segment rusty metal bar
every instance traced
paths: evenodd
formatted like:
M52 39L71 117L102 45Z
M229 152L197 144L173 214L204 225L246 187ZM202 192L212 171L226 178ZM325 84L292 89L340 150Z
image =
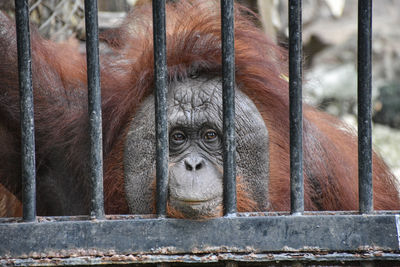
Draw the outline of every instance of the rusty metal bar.
M92 190L91 203L91 216L98 219L104 218L103 174L103 166L102 131L101 95L100 80L99 51L98 28L97 1L85 0L85 13L86 35L87 70L88 84L88 106L90 126L90 173Z
M158 215L162 217L166 216L166 211L168 192L168 163L169 157L168 129L167 106L167 73L166 50L166 33L165 4L165 0L153 0L153 14L154 60L155 105L156 109L156 116L155 120L156 128L156 191L157 196L156 211Z
M228 252L235 253L255 254L264 252L273 253L300 253L315 253L315 251L350 253L356 253L360 254L375 251L379 257L380 252L393 253L400 253L398 227L399 223L399 214L386 215L317 215L246 217L225 217L204 221L173 219L143 219L79 221L53 221L45 218L39 223L0 223L0 258L24 258L39 254L41 258L50 257L76 257L77 253L82 256L126 255L151 254L157 255L166 254L172 255L193 253L197 254L218 253Z
M373 212L373 199L372 176L372 89L372 68L371 63L372 29L372 0L359 0L358 7L358 145L359 177L359 205L360 213L369 213Z
M29 23L29 9L27 0L15 0L15 9L16 25L17 39L18 61L18 67L20 94L21 112L21 150L22 185L23 219L27 222L32 222L36 220L36 175L35 152L34 121L34 109L33 96L31 58L31 49Z
M116 266L116 264L136 264L140 265L147 264L152 264L162 262L166 262L173 263L173 266L183 266L187 267L189 263L197 266L200 264L209 264L218 263L226 261L233 261L241 266L282 266L282 264L289 266L298 266L293 264L304 263L307 267L311 262L316 265L331 266L332 262L346 263L352 266L358 266L359 262L367 264L374 261L380 263L380 266L395 266L400 258L400 254L384 252L380 253L372 252L359 253L327 252L285 252L280 253L252 253L252 255L236 253L218 253L196 254L171 255L153 254L144 254L134 255L130 254L122 255L84 256L78 256L65 258L61 257L41 258L7 259L0 259L0 265L9 266L61 266L82 266L90 265L103 266Z
M235 62L234 39L234 5L233 0L221 0L221 11L222 27L221 31L222 37L222 76L223 98L223 157L224 161L223 163L224 177L223 181L224 189L224 215L228 216L235 214L237 210L236 187L236 158L235 154L236 150L235 133Z
M304 211L304 186L303 169L302 126L303 122L302 113L302 19L301 0L289 0L289 99L290 105L289 109L290 115L290 169L291 199L291 210L292 214L302 214Z

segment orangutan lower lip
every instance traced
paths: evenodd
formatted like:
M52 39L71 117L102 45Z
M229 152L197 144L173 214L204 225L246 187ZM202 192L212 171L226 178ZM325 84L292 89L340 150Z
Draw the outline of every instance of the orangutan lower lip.
M214 201L216 198L204 200L188 200L173 198L175 197L170 197L170 200L178 203L189 205L199 205L203 204L207 202Z
M208 202L208 200L204 201L179 201L190 205L198 205L202 204L206 202Z

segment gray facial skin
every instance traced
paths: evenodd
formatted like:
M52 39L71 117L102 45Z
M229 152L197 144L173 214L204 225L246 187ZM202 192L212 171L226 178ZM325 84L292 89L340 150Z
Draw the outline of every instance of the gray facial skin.
M200 77L173 82L168 89L169 170L168 197L168 203L170 208L180 213L186 218L199 218L220 216L222 211L223 184L222 133L222 84L220 78L210 78ZM132 120L125 144L124 159L125 189L131 213L140 214L153 213L155 176L155 146L154 97L151 95L144 101ZM255 105L246 95L236 88L235 107L236 118L237 168L238 180L257 203L260 210L266 210L268 203L268 177L269 169L268 132L263 120Z

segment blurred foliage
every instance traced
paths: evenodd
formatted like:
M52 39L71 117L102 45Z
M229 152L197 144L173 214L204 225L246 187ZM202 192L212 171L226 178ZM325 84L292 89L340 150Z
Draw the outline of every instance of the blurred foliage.
M84 22L84 0L29 0L30 14L30 21L37 26L42 36L55 41L64 41L73 36L83 40L85 27ZM136 4L136 2L147 2L142 0L98 0L99 12L125 12L129 10L132 5ZM13 17L14 12L14 0L0 0L0 9L5 11Z
M28 0L29 5L30 19L31 23L35 24L43 37L56 41L64 41L76 34L82 33L84 28L84 0ZM14 11L14 0L0 0L0 9L6 12L13 17Z
M32 22L38 25L39 32L45 37L57 41L66 40L75 33L79 34L83 32L84 24L84 7L83 0L60 0L56 1L52 0L30 0L30 17Z

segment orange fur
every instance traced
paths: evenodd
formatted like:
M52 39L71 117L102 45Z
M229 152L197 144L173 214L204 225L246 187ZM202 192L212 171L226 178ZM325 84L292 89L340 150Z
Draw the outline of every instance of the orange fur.
M261 211L258 207L257 203L250 194L249 194L247 189L240 176L238 176L236 180L237 184L236 183L237 203L237 211L240 212L252 212Z
M0 217L21 217L22 215L22 205L20 201L3 186L0 183Z

